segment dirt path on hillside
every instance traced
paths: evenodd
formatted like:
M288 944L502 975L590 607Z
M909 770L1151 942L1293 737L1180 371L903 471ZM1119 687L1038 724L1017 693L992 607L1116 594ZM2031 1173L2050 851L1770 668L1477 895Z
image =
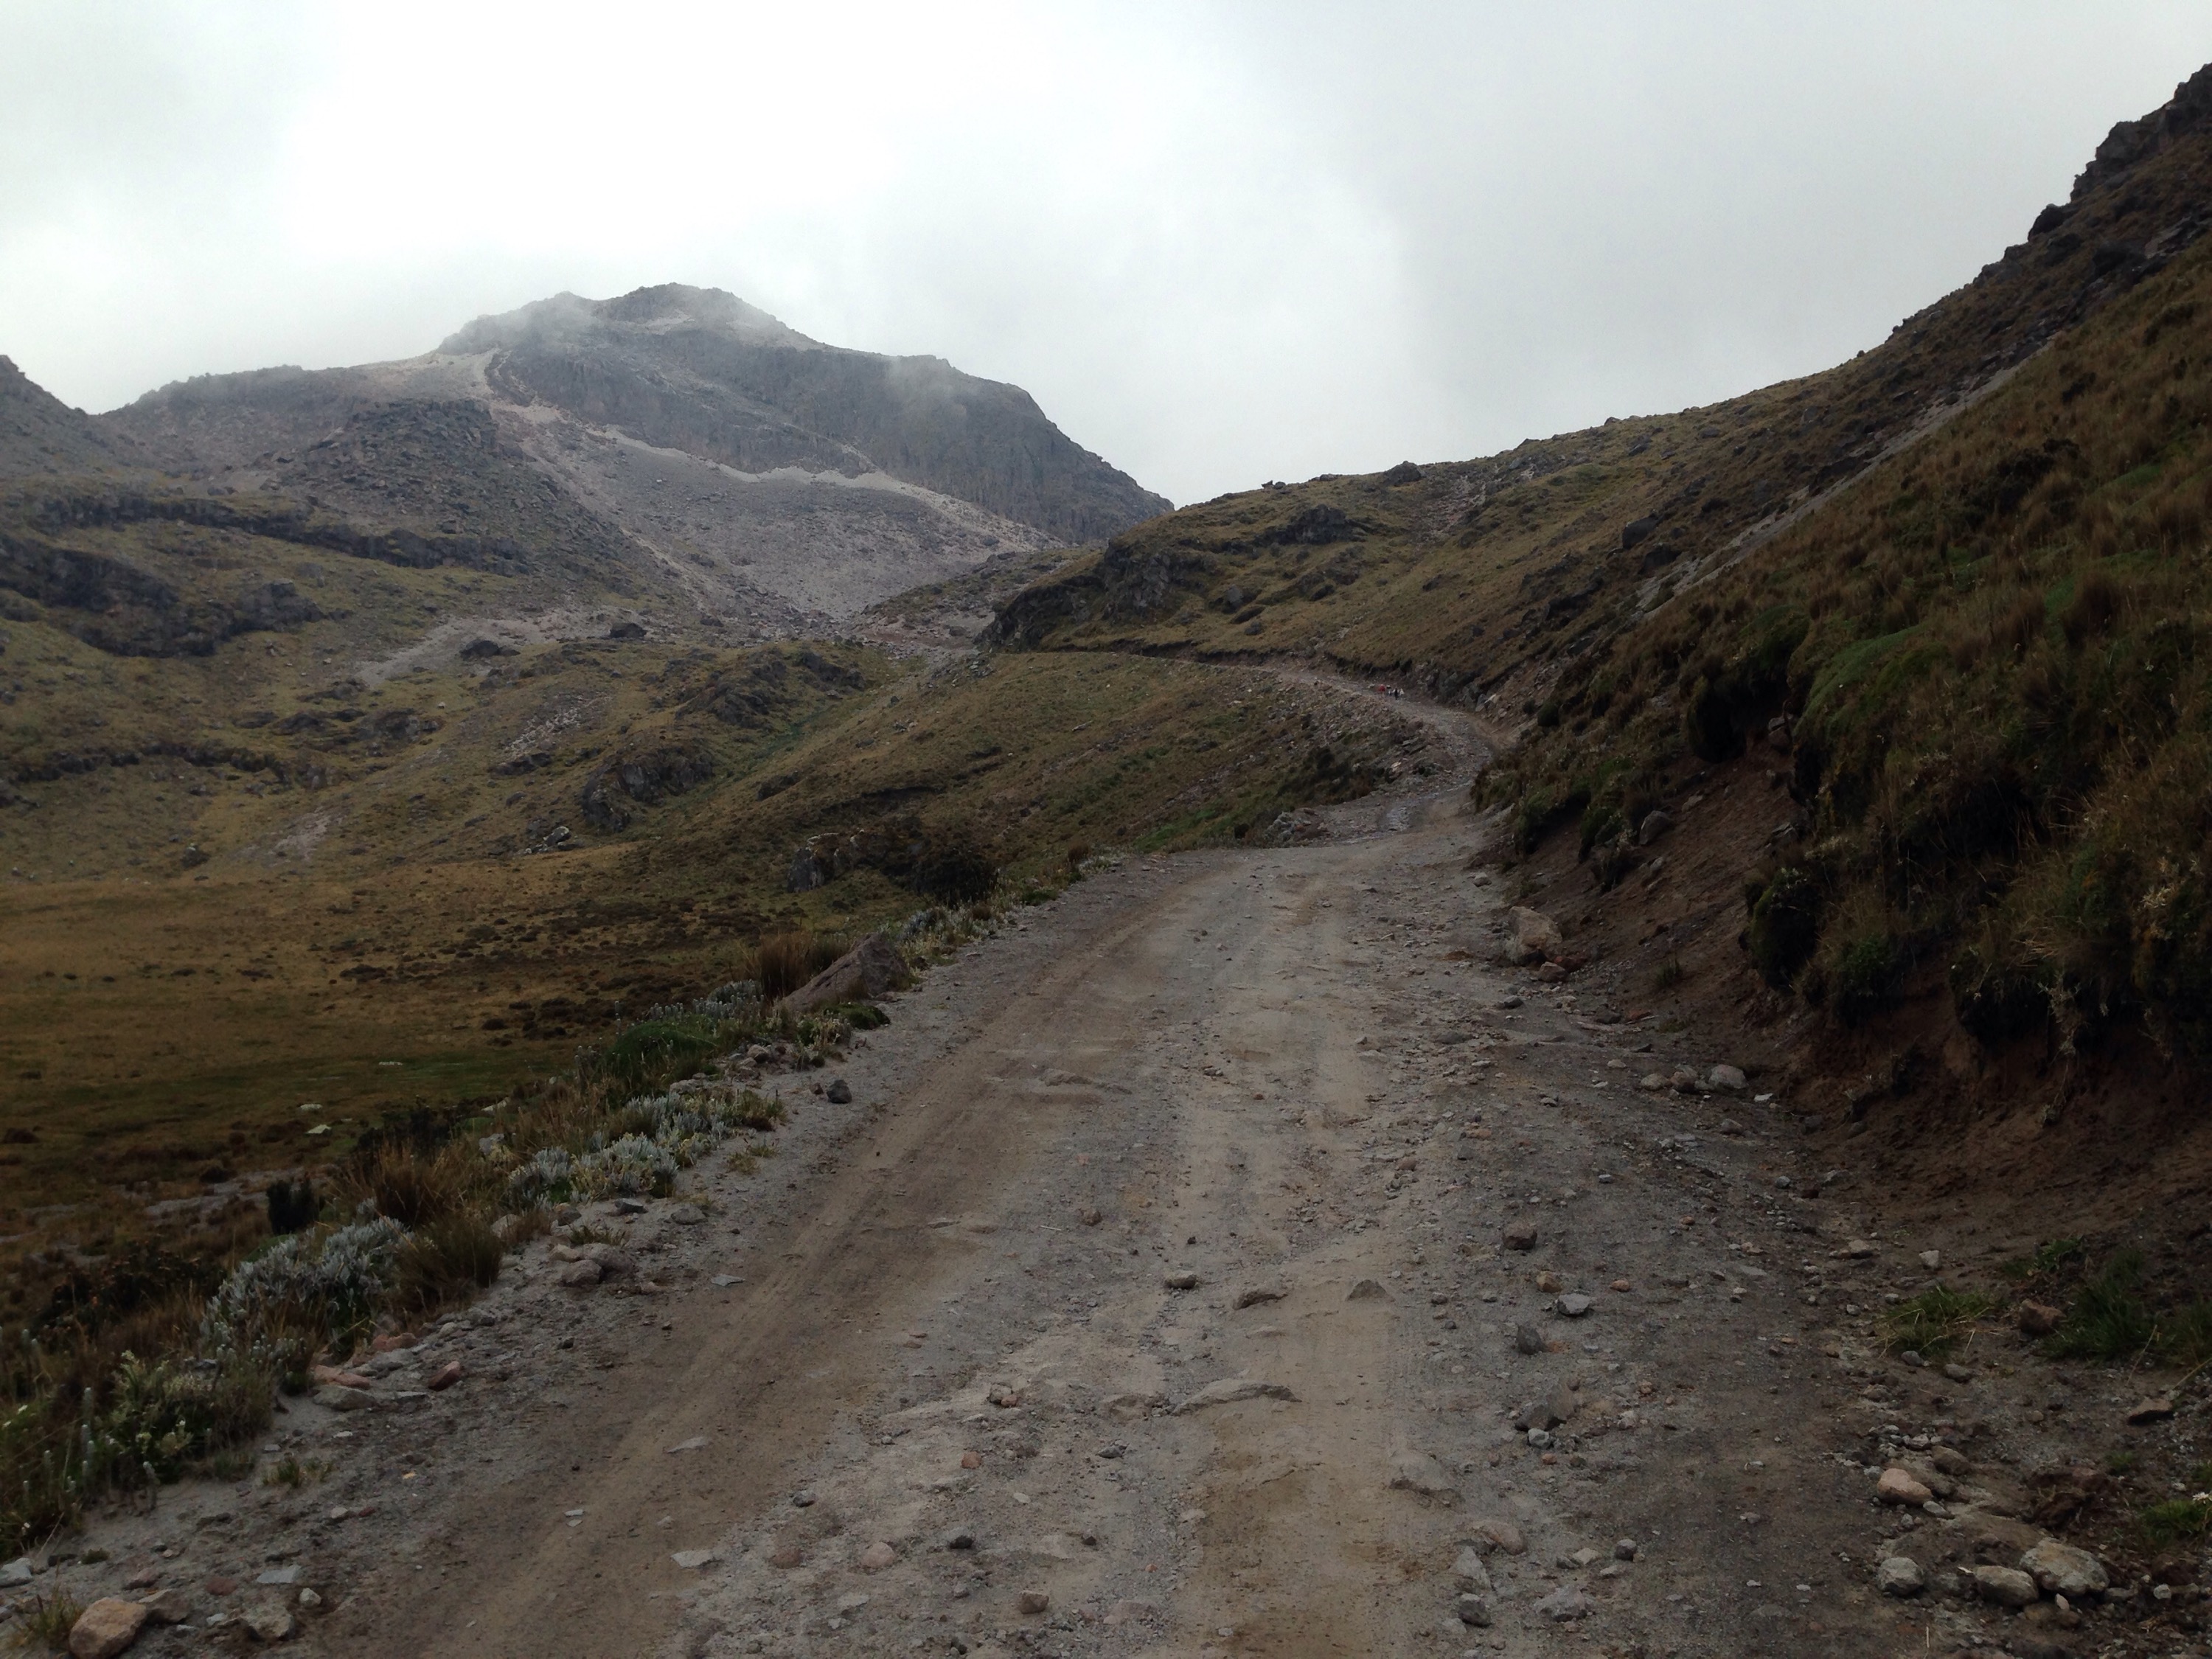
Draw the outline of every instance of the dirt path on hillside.
M1493 907L1464 870L1471 834L1451 793L1424 800L1361 803L1337 845L1154 862L1100 879L907 1000L951 1024L942 1050L816 1171L820 1186L750 1249L748 1282L665 1310L684 1336L621 1365L587 1425L568 1419L570 1454L459 1504L447 1534L471 1564L435 1592L359 1606L356 1651L559 1654L854 1651L1348 1654L1543 1649L1584 1638L1746 1652L1802 1638L1872 1652L1868 1594L1835 1565L1828 1516L1863 1488L1809 1441L1801 1310L1778 1254L1716 1224L1765 1149L1754 1140L1674 1142L1685 1126L1627 1086L1634 1025L1599 1026L1571 1004L1500 1009L1513 988L1487 968ZM1459 1618L1461 1540L1504 1537L1480 1570L1488 1625ZM1508 1419L1529 1401L1561 1420L1532 1443ZM1532 1248L1505 1249L1509 1229L1534 1224Z
M107 1566L191 1589L234 1583L161 1651L240 1644L248 1604L316 1588L301 1644L342 1655L884 1654L1243 1655L1914 1653L1966 1615L1884 1601L1869 1585L1867 1431L1902 1408L1823 1395L1863 1361L1878 1262L1843 1252L1846 1218L1761 1107L1729 1097L1638 1091L1638 1075L1726 1060L1591 995L1492 966L1503 920L1498 887L1468 869L1480 836L1460 783L1336 809L1330 843L1139 860L1091 878L927 976L845 1070L855 1099L833 1106L817 1073L782 1079L796 1109L781 1152L750 1171L696 1170L676 1203L592 1212L642 1263L637 1279L587 1292L561 1288L543 1243L521 1254L490 1297L373 1378L371 1408L342 1415L298 1401L265 1449L305 1462L307 1487L200 1486L102 1526ZM422 1379L453 1358L463 1383L431 1395Z

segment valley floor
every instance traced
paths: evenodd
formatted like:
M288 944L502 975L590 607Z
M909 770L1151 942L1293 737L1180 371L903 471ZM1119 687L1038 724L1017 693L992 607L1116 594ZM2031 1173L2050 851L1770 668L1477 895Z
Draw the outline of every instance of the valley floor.
M1828 1177L1779 1103L1637 1089L1639 1073L1729 1060L1597 1000L1494 966L1499 889L1468 871L1482 836L1462 787L1334 809L1325 842L1126 862L931 973L843 1072L854 1099L831 1104L822 1073L781 1079L794 1121L757 1168L696 1172L677 1201L590 1212L636 1266L597 1289L562 1288L546 1242L527 1247L484 1303L378 1367L364 1410L296 1401L269 1446L306 1464L308 1486L196 1486L94 1528L112 1562L74 1570L83 1597L132 1572L189 1591L194 1623L147 1642L165 1653L241 1640L240 1614L314 1586L299 1645L343 1655L943 1654L1181 1655L1923 1653L2052 1627L1941 1592L1892 1601L1869 1582L1877 1558L1916 1554L1933 1582L2025 1526L1989 1463L2038 1456L2026 1420L1990 1418L1996 1369L1922 1391L1873 1350L1872 1313L1886 1291L1923 1285L1916 1240L1850 1248L1868 1223L1847 1172ZM1948 1516L1881 1510L1871 1470L1923 1435L1960 1443ZM433 1394L424 1380L454 1358L462 1381Z

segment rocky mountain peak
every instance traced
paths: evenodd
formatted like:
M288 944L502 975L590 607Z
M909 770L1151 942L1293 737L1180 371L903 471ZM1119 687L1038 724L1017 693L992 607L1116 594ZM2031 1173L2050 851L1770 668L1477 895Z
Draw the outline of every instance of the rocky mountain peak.
M776 318L726 291L673 283L641 288L610 300L592 301L567 291L503 313L477 318L441 343L441 353L465 355L526 346L579 343L635 330L653 334L688 329L712 331L749 344L819 349L820 343L787 326Z

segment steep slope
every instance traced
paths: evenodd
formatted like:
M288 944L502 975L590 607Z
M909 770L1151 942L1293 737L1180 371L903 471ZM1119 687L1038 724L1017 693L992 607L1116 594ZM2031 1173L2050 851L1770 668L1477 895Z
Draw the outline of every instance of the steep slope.
M669 284L601 302L565 295L468 325L426 357L356 368L212 376L167 387L101 419L104 426L214 483L295 495L419 532L508 515L518 501L572 521L568 538L617 529L629 545L630 590L675 626L710 616L775 633L833 627L867 604L919 582L947 579L997 554L1103 538L1168 506L1065 437L1021 390L963 374L935 358L892 358L821 345L726 294ZM494 456L506 474L532 471L538 478L482 476Z
M0 483L41 476L57 476L145 465L147 459L137 445L102 428L94 419L64 404L28 379L10 359L0 356Z
M2105 1170L2112 1125L2143 1126L2136 1150L2169 1144L2158 1104L2207 1057L2212 1001L2212 744L2208 742L2206 518L2212 510L2212 258L2197 239L2212 217L2212 69L2148 118L2118 125L2069 194L1977 278L1837 369L1680 415L1614 422L1485 459L1268 488L1184 510L1125 534L1007 601L991 633L1008 647L1252 659L1286 653L1419 685L1524 727L1479 798L1501 810L1500 845L1613 994L1747 1031L1744 1051L1802 1085L1792 1097L1859 1122L1871 1111L1955 1132L1973 1112L2050 1113L2085 1100L2075 1169ZM2050 1172L2033 1161L1987 1165L2017 1179Z
M1401 467L1378 476L1319 478L1221 498L1139 526L1008 605L994 636L1005 642L1224 653L1319 649L1359 672L1408 677L1451 697L1511 688L1522 702L1589 643L1819 509L1832 489L1954 417L2047 343L2170 264L2212 223L2212 69L2192 76L2160 112L2115 128L2064 204L2045 209L2027 236L1962 289L1902 322L1883 344L1825 373L1674 415L1623 420L1523 445L1487 460Z

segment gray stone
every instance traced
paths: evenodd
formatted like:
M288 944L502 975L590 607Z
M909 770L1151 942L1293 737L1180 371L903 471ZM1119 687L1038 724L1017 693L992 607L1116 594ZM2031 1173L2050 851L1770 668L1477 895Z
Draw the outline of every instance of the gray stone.
M1577 1293L1571 1293L1559 1297L1556 1304L1557 1309L1562 1316L1571 1319L1583 1317L1590 1313L1595 1305L1594 1298L1587 1295Z
M680 1569L689 1571L699 1569L718 1559L716 1553L710 1549L690 1549L672 1553L671 1559Z
M1613 1547L1613 1558L1618 1561L1632 1562L1638 1559L1641 1548L1634 1539L1622 1538L1615 1541Z
M668 1221L679 1225L699 1225L706 1220L705 1213L696 1204L680 1203L672 1206L668 1212Z
M1706 1085L1714 1090L1732 1093L1741 1092L1747 1085L1747 1079L1742 1070L1735 1066L1723 1063L1711 1066Z
M636 1259L627 1252L613 1245L604 1243L593 1243L581 1248L584 1256L597 1265L607 1279L633 1276L637 1271Z
M295 1632L295 1622L293 1613L283 1606L271 1604L256 1607L245 1614L245 1622L247 1629L255 1638L264 1643L274 1644L287 1640Z
M1240 1310L1282 1299L1287 1295L1286 1288L1279 1283L1269 1283L1248 1287L1239 1293L1235 1304Z
M2034 1578L2022 1571L1998 1566L1978 1565L1969 1570L1971 1577L1981 1598L1998 1605L2015 1608L2030 1606L2039 1600L2040 1592Z
M1556 922L1545 915L1524 907L1513 907L1509 915L1514 941L1508 955L1516 964L1525 965L1542 961L1559 948L1563 938Z
M1293 1401L1297 1397L1287 1385L1258 1379L1227 1378L1208 1384L1170 1408L1170 1414L1178 1415L1261 1397Z
M817 1501L817 1496L811 1490L801 1489L793 1494L791 1501L794 1507L804 1508L811 1507Z
M1347 1294L1346 1300L1356 1301L1388 1299L1388 1291L1381 1282L1372 1278L1365 1278L1356 1282Z
M1486 1553L1493 1550L1516 1556L1524 1553L1527 1547L1523 1534L1517 1524L1506 1518L1486 1517L1470 1522L1463 1540Z
M831 1080L825 1090L825 1098L831 1103L842 1104L850 1103L853 1098L853 1092L847 1080L841 1077Z
M1650 846L1673 827L1673 818L1662 810L1655 809L1644 818L1638 830L1638 843L1642 846Z
M1460 1548L1452 1570L1462 1589L1474 1591L1486 1595L1493 1592L1492 1581L1479 1550L1471 1544Z
M1581 1586L1571 1583L1562 1585L1533 1604L1533 1609L1537 1614L1562 1623L1587 1617L1596 1611L1596 1602Z
M2148 1397L2141 1401L2127 1413L2126 1421L2131 1426L2143 1426L2170 1420L2176 1414L2172 1399L2165 1397Z
M1486 1628L1492 1624L1491 1599L1486 1594L1463 1591L1455 1597L1455 1612L1459 1621L1463 1626L1477 1628Z
M1200 1282L1199 1275L1194 1271L1182 1270L1166 1273L1163 1281L1166 1288L1176 1291L1189 1291L1196 1288Z
M860 945L783 1000L784 1008L795 1016L837 1003L872 1000L905 985L911 975L897 950L881 933L870 934Z
M1518 1251L1532 1250L1539 1240L1539 1229L1534 1219L1522 1218L1509 1223L1503 1231L1502 1240L1505 1248Z
M2103 1593L2110 1585L2109 1573L2099 1558L2087 1551L2047 1537L2023 1554L2018 1562L2021 1570L2029 1574L2045 1592L2064 1595L2073 1601Z
M1892 1556L1880 1561L1875 1571L1875 1580L1877 1589L1886 1595L1901 1598L1918 1595L1925 1587L1925 1579L1921 1568L1914 1560L1902 1556Z
M18 1557L0 1565L0 1589L13 1589L27 1586L33 1582L33 1571L28 1557Z
M972 1527L963 1525L950 1529L939 1540L939 1548L950 1551L974 1551L977 1547L976 1534Z
M174 1625L185 1622L191 1616L191 1602L186 1592L173 1585L144 1598L143 1603L152 1621L164 1625Z
M327 1384L315 1390L313 1398L315 1403L334 1412L350 1412L366 1408L373 1403L374 1396L367 1390L339 1384Z
M1421 1495L1449 1501L1457 1499L1458 1492L1438 1460L1428 1453L1411 1449L1403 1449L1392 1455L1390 1488L1414 1492Z
M1545 1352L1547 1345L1541 1332L1534 1325L1523 1322L1512 1326L1513 1342L1516 1351L1522 1355L1533 1356Z
M298 1582L301 1570L295 1565L288 1565L265 1570L258 1574L254 1582L262 1586L289 1586Z

